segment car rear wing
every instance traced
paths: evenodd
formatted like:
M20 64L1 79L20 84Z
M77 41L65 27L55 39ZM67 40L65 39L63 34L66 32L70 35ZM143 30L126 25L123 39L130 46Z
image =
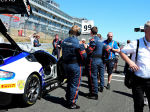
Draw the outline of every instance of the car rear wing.
M27 14L29 17L32 12L30 4L28 0L0 0L0 14L21 14L22 15Z

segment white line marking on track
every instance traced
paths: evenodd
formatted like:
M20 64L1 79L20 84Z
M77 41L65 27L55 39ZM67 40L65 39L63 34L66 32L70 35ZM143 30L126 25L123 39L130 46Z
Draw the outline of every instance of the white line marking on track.
M121 77L126 77L123 75L113 75L112 73L112 76ZM108 76L108 74L105 74L105 76Z
M111 80L120 82L124 82L124 80L112 79ZM106 79L108 78L103 78Z

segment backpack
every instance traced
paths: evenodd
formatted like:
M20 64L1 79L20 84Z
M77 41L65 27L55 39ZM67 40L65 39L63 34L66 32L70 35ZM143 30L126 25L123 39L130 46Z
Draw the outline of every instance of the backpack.
M135 75L133 69L132 71L127 63L127 66L125 67L127 67L124 74L125 74L125 76L124 83L127 88L131 89L132 88L133 80L133 76ZM139 40L137 40L137 46L136 50L135 63L137 62L138 51L139 45ZM130 57L131 59L131 54Z

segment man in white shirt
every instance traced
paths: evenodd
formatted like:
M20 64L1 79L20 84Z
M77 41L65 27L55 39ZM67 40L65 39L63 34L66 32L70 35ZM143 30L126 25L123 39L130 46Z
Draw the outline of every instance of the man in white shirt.
M35 32L33 35L32 33L29 37L31 42L31 46L34 47L34 40L37 34Z
M4 41L3 37L0 37L0 43L4 43Z
M147 99L148 97L148 103L150 104L150 21L148 21L144 26L145 37L139 39L139 47L137 57L137 61L135 64L136 49L137 45L137 41L133 41L125 46L121 51L120 54L123 59L128 63L130 68L135 71L135 75L133 76L133 80L132 91L134 103L134 111L137 112L143 112L144 102L144 94L145 92ZM131 59L125 54L132 54L132 58ZM150 109L150 105L149 106Z

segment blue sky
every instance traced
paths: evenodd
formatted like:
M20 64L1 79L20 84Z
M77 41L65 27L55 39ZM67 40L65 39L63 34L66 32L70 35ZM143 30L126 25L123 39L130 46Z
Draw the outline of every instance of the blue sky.
M126 42L126 40L134 40L143 36L144 36L144 33L138 32L134 32L134 28L137 27L142 26L144 25L146 21L150 20L150 0L55 0L59 5L60 3L60 9L71 16L82 18L83 17L87 18L89 20L94 20L94 25L98 27L99 28L99 32L105 39L108 32L113 32L114 34L114 40L119 41Z

